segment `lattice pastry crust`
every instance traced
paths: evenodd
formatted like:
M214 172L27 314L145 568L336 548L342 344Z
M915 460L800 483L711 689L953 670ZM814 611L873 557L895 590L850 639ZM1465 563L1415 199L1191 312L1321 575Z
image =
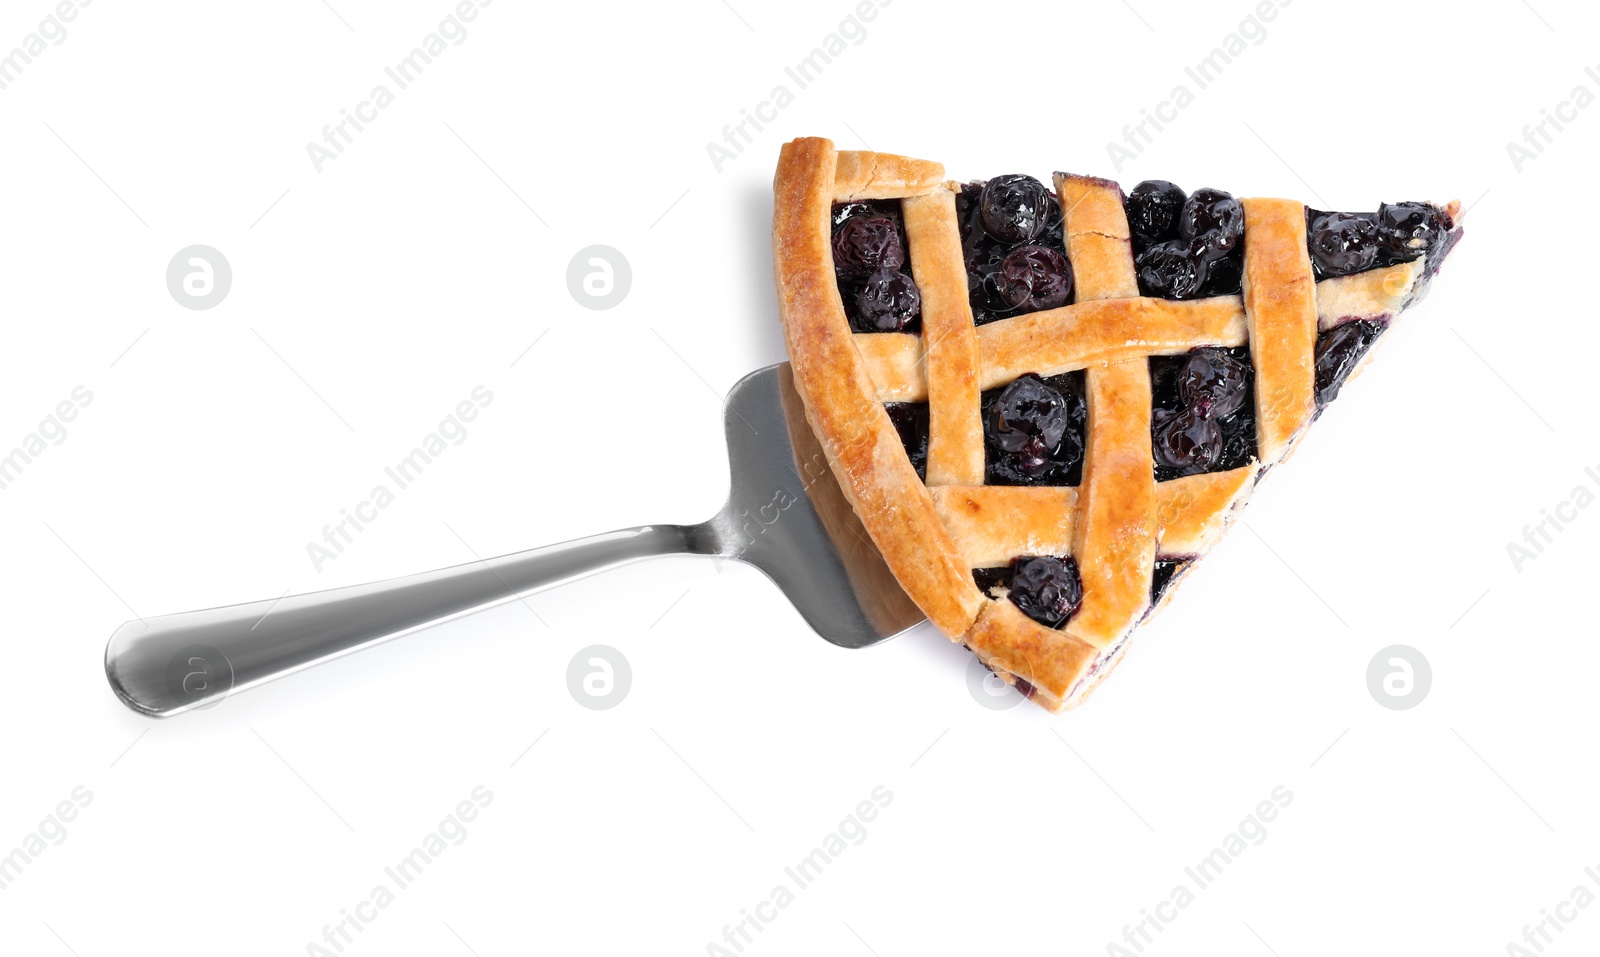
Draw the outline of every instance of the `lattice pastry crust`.
M1077 293L1074 304L974 326L957 217L956 185L937 163L878 153L837 151L828 140L807 137L784 145L775 180L774 256L781 314L798 393L846 494L908 595L944 634L969 646L987 665L1053 712L1078 703L1115 664L1131 631L1151 612L1152 577L1158 557L1198 558L1217 541L1263 471L1285 458L1317 413L1312 369L1318 330L1355 318L1390 320L1410 302L1426 267L1423 259L1317 283L1307 250L1305 206L1285 199L1246 199L1243 294L1179 302L1140 296L1121 188L1108 180L1057 173L1055 181ZM1200 346L1238 347L1249 344L1254 365L1258 459L1241 468L1156 482L1151 445L1152 393L1148 357L1181 354ZM1082 481L1076 488L987 486L980 394L1030 372L1046 376L1085 369L1088 418ZM900 198L912 274L922 294L922 334L852 332L837 284L831 244L831 211L835 202ZM1005 563L1017 555L1072 555L1083 581L1083 603L1062 628L1049 628L978 589L971 570ZM928 402L927 480L920 479L883 404L900 401Z

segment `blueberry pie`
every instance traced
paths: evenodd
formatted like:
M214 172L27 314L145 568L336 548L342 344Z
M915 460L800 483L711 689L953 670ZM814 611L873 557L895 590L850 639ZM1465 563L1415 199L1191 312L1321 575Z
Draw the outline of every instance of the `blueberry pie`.
M779 303L797 390L843 489L907 593L944 634L967 645L995 672L1052 712L1078 704L1118 662L1131 631L1171 595L1171 586L1217 541L1263 473L1280 461L1370 356L1371 348L1405 307L1420 299L1459 235L1459 204L1394 203L1370 213L1320 211L1281 199L1239 199L1224 190L1147 180L1126 193L1112 180L1057 172L1050 186L1027 175L1000 175L984 182L948 183L939 163L877 153L838 151L825 139L805 138L784 145L775 180L774 251Z

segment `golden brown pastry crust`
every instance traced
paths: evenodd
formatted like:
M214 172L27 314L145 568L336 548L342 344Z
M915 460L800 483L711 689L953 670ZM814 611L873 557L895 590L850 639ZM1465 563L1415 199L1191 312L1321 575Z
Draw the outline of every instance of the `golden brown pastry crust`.
M1091 364L1141 356L1180 354L1202 346L1239 347L1248 341L1247 317L1241 296L1225 296L1187 301L1173 301L1143 298L1087 301L989 323L978 328L980 390L998 387L1029 371L1046 376L1087 368ZM1396 316L1409 302L1426 261L1419 260L1349 276L1323 280L1315 284L1319 331L1355 318L1381 319ZM927 401L928 393L921 338L899 333L858 334L856 340L882 401Z
M1139 296L1130 235L1121 187L1113 181L1093 177L1056 173L1054 178L1065 222L1065 238L1080 301L1087 299L1131 298Z
M1065 630L1100 649L1109 646L1138 621L1149 601L1156 541L1154 464L1151 453L1151 385L1147 362L1125 361L1088 370L1088 404L1089 426L1075 535L1074 553L1083 583L1083 602Z
M914 278L922 294L921 314L930 423L926 481L930 487L945 485L977 485L983 483L985 464L978 377L979 347L969 300L968 282L959 237L954 193L945 188L903 200L902 209Z
M940 519L951 534L963 559L972 568L999 567L1020 555L1071 555L1078 489L1068 487L1031 487L966 485L930 488Z
M944 166L939 163L868 151L837 151L833 175L832 196L835 201L899 198L926 193L942 185L945 180Z
M1158 484L1156 514L1158 529L1158 554L1165 558L1181 558L1201 555L1210 549L1222 535L1238 507L1251 491L1257 476L1257 467L1252 465L1232 470L1187 476Z
M1236 296L1180 302L1143 298L1085 300L1075 304L988 323L976 330L982 354L982 388L989 389L1007 383L1025 372L1052 375L1100 364L1164 354L1180 354L1202 345L1237 347L1246 341L1247 327L1242 300Z
M870 152L836 152L826 139L799 139L783 147L775 184L774 250L780 308L798 392L844 492L906 592L948 637L965 642L991 668L1052 712L1076 704L1123 658L1131 629L1151 612L1150 592L1155 558L1193 559L1213 546L1252 489L1263 466L1277 462L1315 414L1313 359L1317 328L1356 318L1391 318L1411 300L1424 266L1421 261L1315 284L1306 247L1303 205L1283 200L1245 199L1245 293L1179 303L1140 297L1121 188L1108 180L1065 174L1055 176L1078 298L1076 304L973 327L952 190L940 164ZM1249 341L1255 367L1260 461L1239 469L1156 483L1151 448L1150 355L1180 354L1199 346L1236 347ZM1082 484L1078 488L985 486L980 390L999 387L1028 372L1049 375L1085 369L1089 420ZM923 296L923 335L851 333L835 281L830 236L832 201L901 197L913 272ZM1009 602L979 593L969 570L1002 565L1017 555L1072 556L1085 586L1082 606L1061 630L1042 626ZM928 478L919 482L882 403L927 400L931 409Z
M1417 281L1425 267L1425 257L1414 261L1354 275L1323 280L1316 285L1316 302L1318 330L1325 330L1353 318L1370 318L1397 315L1411 299Z
M881 402L920 402L928 400L928 389L924 363L924 349L921 337L898 332L856 334L854 340Z
M1317 312L1315 284L1305 236L1305 207L1297 202L1275 199L1245 199L1244 295L1255 374L1258 453L1265 462L1277 462L1315 414L1314 357L1317 333Z
M780 315L784 325L796 389L842 487L886 561L911 598L945 634L962 635L971 626L984 600L936 513L927 489L918 477L862 363L840 297L832 264L830 224L836 157L830 141L801 138L783 147L775 180L774 256Z
M1069 693L1088 672L1101 652L1096 647L1061 631L1045 627L1025 615L1011 601L990 601L985 603L974 626L966 637L966 643L991 669L1013 683L1020 677L1031 686L1028 696L1054 713L1068 706Z
M941 520L950 532L964 560L974 569L997 567L1020 555L1072 555L1079 491L1077 487L945 486L929 488ZM1155 503L1157 557L1175 559L1194 557L1208 551L1222 535L1238 506L1249 495L1258 472L1254 465L1233 470L1189 476L1156 484Z

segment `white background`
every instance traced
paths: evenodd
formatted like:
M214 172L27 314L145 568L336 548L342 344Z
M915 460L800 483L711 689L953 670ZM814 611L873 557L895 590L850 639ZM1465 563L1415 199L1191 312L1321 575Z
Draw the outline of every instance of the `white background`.
M1294 795L1276 822L1146 948L1146 954L1499 954L1600 864L1594 804L1595 571L1600 509L1589 509L1519 572L1506 548L1600 466L1594 423L1593 183L1600 110L1587 109L1518 173L1505 147L1589 78L1599 14L1577 3L1295 2L1134 161L1115 171L1106 150L1254 8L1248 3L895 3L804 91L783 75L854 8L848 3L494 4L320 174L305 153L453 8L445 0L120 4L99 0L0 94L0 448L10 449L79 384L94 400L0 496L8 718L0 738L0 855L17 845L79 784L94 800L0 895L3 949L26 954L302 954L480 784L495 796L475 823L345 949L353 954L704 953L880 784L894 801L744 952L748 954L1104 953L1280 784ZM783 359L769 264L770 178L780 143L804 134L944 161L952 178L1073 170L1364 209L1382 200L1462 198L1469 233L1433 290L1184 588L1086 708L1066 715L979 707L966 686L968 655L926 627L857 654L824 644L756 571L686 559L635 566L358 655L163 723L124 710L102 676L104 640L125 619L383 578L631 524L702 520L719 506L726 484L719 396L747 371ZM455 446L319 574L305 550L478 384L495 398ZM196 242L222 249L235 272L231 294L210 312L181 309L163 282L173 253ZM1432 694L1409 712L1380 709L1365 686L1368 659L1394 642L1415 646L1433 663ZM634 688L614 711L581 709L564 685L572 654L598 642L628 656ZM581 308L564 281L574 251L600 242L632 262L632 292L609 312ZM781 82L796 99L719 174L705 148ZM0 51L19 41L53 8L46 0L12 0L0 12ZM1581 911L1548 952L1580 954L1600 946L1600 907Z

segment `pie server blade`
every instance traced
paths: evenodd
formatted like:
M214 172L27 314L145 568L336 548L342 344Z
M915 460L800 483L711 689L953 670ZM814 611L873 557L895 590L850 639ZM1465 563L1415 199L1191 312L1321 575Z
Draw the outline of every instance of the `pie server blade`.
M391 580L127 622L109 639L105 663L110 686L127 706L148 716L163 717L204 706L232 693L353 652L571 580L642 559L671 554L694 554L749 562L775 581L815 631L833 644L857 649L885 640L919 623L924 617L898 585L846 500L807 422L786 362L754 372L732 387L724 407L733 487L725 508L707 522L691 526L652 525L628 529Z

